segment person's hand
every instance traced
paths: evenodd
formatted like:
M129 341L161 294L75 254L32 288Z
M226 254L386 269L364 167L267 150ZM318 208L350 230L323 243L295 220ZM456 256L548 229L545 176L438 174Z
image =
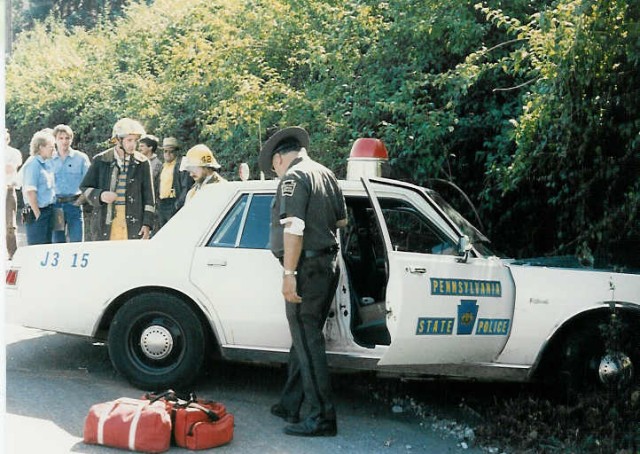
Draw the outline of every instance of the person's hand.
M283 278L282 292L285 299L285 301L292 303L301 303L302 299L297 293L297 284L295 275L284 275Z
M100 200L104 203L109 204L113 203L116 199L118 195L114 192L110 191L103 191L100 196Z
M35 220L38 220L41 215L41 212L39 208L36 212L36 210L33 210L33 212L35 216Z
M149 226L143 225L138 234L143 239L149 239L150 237L150 228Z

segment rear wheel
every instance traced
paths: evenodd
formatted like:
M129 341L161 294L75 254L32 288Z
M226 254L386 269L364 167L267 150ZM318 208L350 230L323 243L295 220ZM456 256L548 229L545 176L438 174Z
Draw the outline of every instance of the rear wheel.
M108 336L109 354L114 367L134 385L145 390L158 390L166 388L182 389L190 384L199 374L203 364L205 355L205 331L199 319L189 305L176 296L162 293L148 293L133 297L117 312L110 327Z

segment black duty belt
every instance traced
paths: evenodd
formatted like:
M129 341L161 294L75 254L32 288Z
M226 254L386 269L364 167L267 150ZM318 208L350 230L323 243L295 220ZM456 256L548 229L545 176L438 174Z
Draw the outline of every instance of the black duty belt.
M79 195L75 195L71 196L60 196L56 197L57 204L58 203L66 203L75 202Z
M312 250L303 250L301 255L305 258L313 258L322 256L332 254L338 251L338 245L333 245L322 249Z

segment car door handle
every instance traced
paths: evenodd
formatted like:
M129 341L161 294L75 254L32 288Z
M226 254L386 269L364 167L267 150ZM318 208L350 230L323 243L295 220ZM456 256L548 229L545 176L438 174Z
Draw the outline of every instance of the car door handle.
M211 260L207 261L207 266L211 267L218 266L225 266L228 264L227 263L226 259L209 259Z
M419 274L426 274L427 270L425 267L420 267L410 266L406 268L410 273Z

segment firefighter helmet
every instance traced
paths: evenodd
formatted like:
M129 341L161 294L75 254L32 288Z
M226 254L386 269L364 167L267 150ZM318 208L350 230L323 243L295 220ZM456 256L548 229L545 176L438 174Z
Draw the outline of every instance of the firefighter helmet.
M141 123L135 120L128 118L122 118L115 123L113 127L112 134L112 139L123 138L129 135L138 135L142 137L146 134L145 130Z
M181 162L180 170L186 170L190 167L209 167L219 171L221 167L210 149L205 144L198 144L189 149Z

